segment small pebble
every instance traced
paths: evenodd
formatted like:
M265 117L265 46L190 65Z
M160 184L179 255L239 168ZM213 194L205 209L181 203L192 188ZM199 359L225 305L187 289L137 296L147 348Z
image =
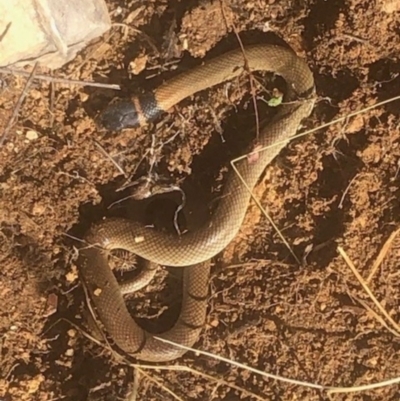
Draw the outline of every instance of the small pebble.
M26 135L25 135L28 140L30 141L38 139L38 133L36 131L30 130L28 131L27 131Z

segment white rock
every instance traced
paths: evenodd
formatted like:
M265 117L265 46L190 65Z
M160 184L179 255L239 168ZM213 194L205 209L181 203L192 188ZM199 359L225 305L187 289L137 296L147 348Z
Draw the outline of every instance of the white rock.
M70 0L66 1L54 0L0 0L0 66L19 65L17 66L32 65L37 61L42 65L52 69L60 67L75 57L76 53L86 46L89 41L102 35L111 27L111 23L107 8L104 0Z

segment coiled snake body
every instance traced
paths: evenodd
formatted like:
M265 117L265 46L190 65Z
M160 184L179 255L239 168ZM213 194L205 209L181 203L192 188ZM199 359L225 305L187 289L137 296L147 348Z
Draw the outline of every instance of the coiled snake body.
M199 229L180 236L159 232L135 222L123 219L107 219L92 227L85 236L86 242L102 247L86 247L80 251L79 265L81 277L96 309L99 319L110 336L123 351L140 360L157 362L172 360L183 355L186 351L159 341L136 324L127 310L117 282L107 263L107 252L116 248L128 250L147 260L166 266L185 266L182 311L174 328L159 336L189 347L195 343L205 322L207 302L209 271L208 265L202 264L223 250L237 234L244 218L251 196L236 173L231 171L228 176L221 199L212 218ZM315 91L313 75L306 63L291 50L276 45L254 45L245 48L243 52L239 49L220 56L163 84L152 94L109 106L103 116L105 126L114 129L141 125L190 95L238 76L247 70L254 71L271 71L283 77L287 83L287 92L285 102L271 122L260 134L257 142L260 147L276 145L258 153L256 157L242 160L235 165L251 191L266 167L289 141L296 132L302 120L310 115L314 105Z

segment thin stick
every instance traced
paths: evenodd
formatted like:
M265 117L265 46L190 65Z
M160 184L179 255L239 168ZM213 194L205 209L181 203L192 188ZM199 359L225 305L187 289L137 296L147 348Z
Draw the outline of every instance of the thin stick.
M399 336L400 334L400 329L399 325L395 322L382 306L378 300L375 297L372 292L367 285L365 281L362 277L358 272L353 263L346 253L340 245L337 249L343 258L366 292L377 307L380 311L392 325L396 330Z
M7 137L12 127L18 116L19 111L31 84L33 80L38 64L39 63L35 63L35 64L24 87L23 91L22 91L14 109L13 113L7 125L1 138L0 139L0 146L2 146L6 137Z
M35 75L34 79L37 80L58 83L69 85L86 86L104 88L117 90L121 90L120 86L116 84L108 84L89 81L73 80L64 78L60 78L43 75ZM10 68L6 67L0 69L0 73L15 75L26 76L31 75L28 72Z

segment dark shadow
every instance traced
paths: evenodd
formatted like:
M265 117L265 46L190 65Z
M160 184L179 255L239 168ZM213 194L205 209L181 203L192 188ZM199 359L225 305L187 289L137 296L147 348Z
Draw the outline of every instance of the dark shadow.
M383 101L400 95L400 62L392 59L382 59L368 66L369 71L368 80L374 85L377 90L378 98L379 101ZM400 99L387 104L384 106L388 113L398 116L400 115Z
M316 38L323 37L325 33L334 28L340 12L346 9L346 4L345 0L315 0L313 4L310 5L310 11L307 17L303 21L305 27L304 34L304 38L309 48L312 48L313 43L317 40Z

